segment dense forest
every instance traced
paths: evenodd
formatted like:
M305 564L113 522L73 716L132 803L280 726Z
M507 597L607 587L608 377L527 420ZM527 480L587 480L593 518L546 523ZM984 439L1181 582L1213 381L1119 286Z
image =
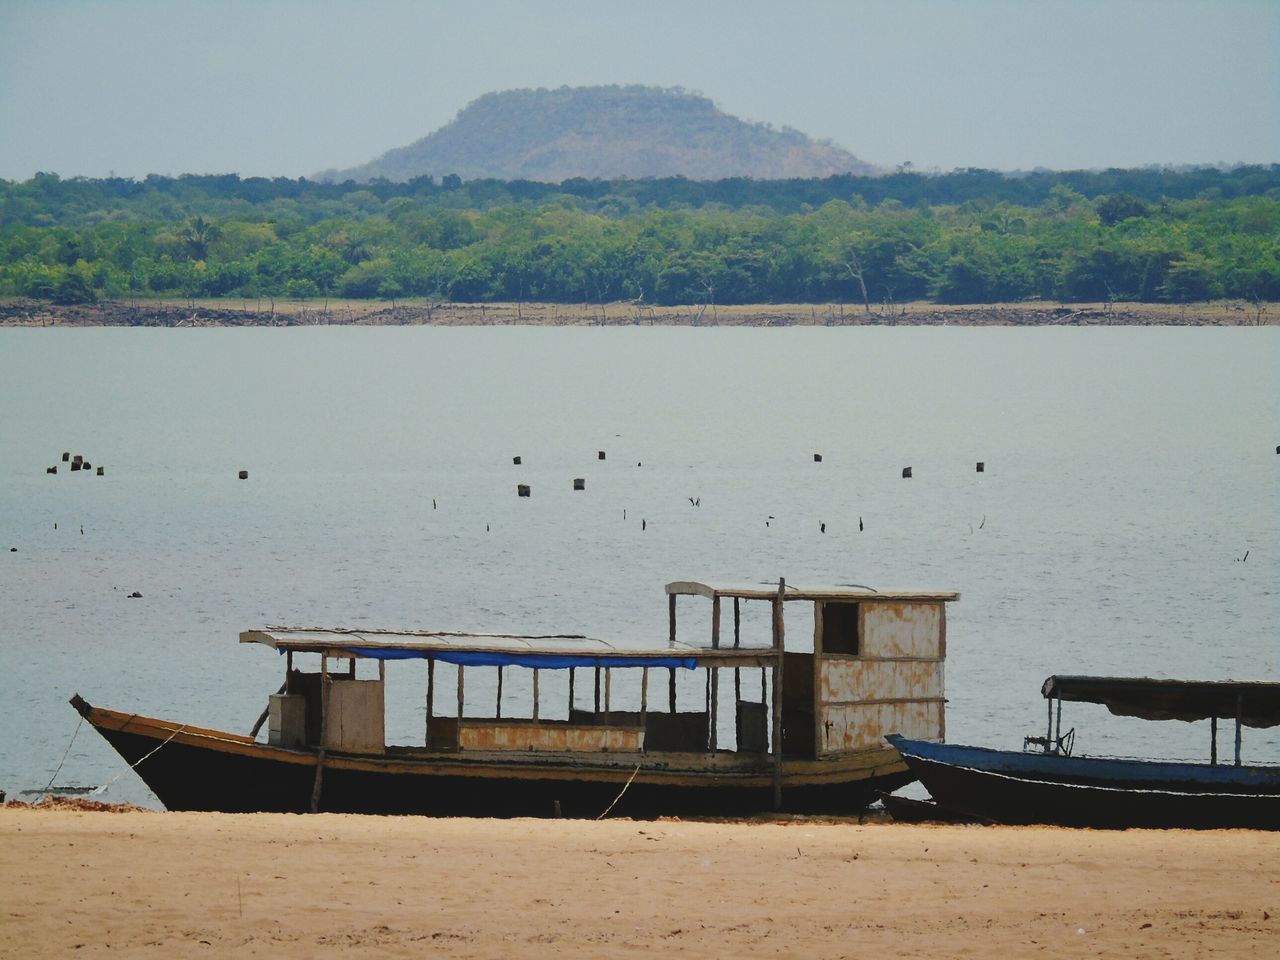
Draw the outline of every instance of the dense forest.
M559 184L421 176L405 183L329 183L229 175L65 180L45 173L23 182L0 181L0 294L72 302L151 297L428 298L467 301L706 303L835 302L879 305L918 299L967 304L1023 300L1188 302L1220 298L1280 300L1280 165L1232 168L1116 170L1008 175L979 169L932 176L903 169L889 176L785 180L570 180Z

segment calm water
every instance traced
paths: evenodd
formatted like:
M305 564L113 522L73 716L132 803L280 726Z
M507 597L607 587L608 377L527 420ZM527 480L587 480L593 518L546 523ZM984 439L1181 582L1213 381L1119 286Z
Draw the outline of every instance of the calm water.
M665 581L698 578L958 589L963 598L949 608L948 739L1014 747L1044 724L1039 684L1051 672L1280 680L1280 331L1273 329L328 329L272 330L0 330L0 787L13 794L47 784L78 726L67 699L76 690L101 705L246 733L283 672L275 653L236 644L239 630L269 624L575 632L638 641L666 639ZM1081 751L1205 757L1208 726L1112 719L1102 708L1067 705ZM122 761L87 727L79 729L57 783L100 786L121 772ZM389 736L408 742L422 731L419 665L391 666ZM1280 734L1246 730L1245 759L1280 763ZM44 474L66 449L84 455L107 475ZM132 773L107 789L105 799L155 802ZM789 637L805 633L799 604L788 606ZM506 694L515 710L523 690L512 680ZM516 482L532 484L531 499L515 497Z

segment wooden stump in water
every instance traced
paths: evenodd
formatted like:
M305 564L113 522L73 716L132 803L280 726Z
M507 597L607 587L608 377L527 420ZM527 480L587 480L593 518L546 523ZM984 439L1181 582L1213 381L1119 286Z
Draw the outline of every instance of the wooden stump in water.
M513 465L521 465L522 461L522 456L514 456L512 459Z
M68 462L70 459L70 452L64 451L61 458L62 462ZM1280 453L1280 448L1278 448L1277 452Z
M912 467L904 467L902 470L902 478L912 478Z
M580 491L585 490L585 478L573 478L573 491Z
M57 466L55 465L46 469L46 474L57 474Z
M243 480L247 480L249 475L247 470L240 470L238 473L238 479Z
M602 450L598 452L598 460L606 460L606 452Z
M104 476L104 467L100 466L96 468L96 476Z
M518 497L527 498L531 496L531 489L529 485L525 484L518 484L517 489L517 493Z
M813 458L814 462L821 463L823 460L823 456L818 453L814 453Z
M983 473L985 469L985 463L981 461L976 463L976 472Z

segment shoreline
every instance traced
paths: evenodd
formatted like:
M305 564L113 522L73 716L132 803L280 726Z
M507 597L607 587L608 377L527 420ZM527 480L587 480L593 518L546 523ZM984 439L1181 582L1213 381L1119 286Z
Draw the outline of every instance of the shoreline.
M0 866L7 881L5 922L0 925L0 954L45 956L83 949L83 955L138 956L185 955L209 948L290 960L326 953L385 956L574 957L679 951L684 956L899 957L1020 956L1268 956L1280 940L1280 834L1244 831L1096 831L1041 827L991 827L791 821L779 822L488 820L270 814L102 813L8 807L0 809Z
M72 306L13 299L0 302L0 327L173 327L392 326L750 326L754 327L839 326L1280 326L1280 305L1225 301L1180 305L1141 303L1087 304L1022 303L971 305L945 305L917 302L865 310L860 304L790 304L650 306L628 302L597 304L499 303L432 303L421 301L126 300Z

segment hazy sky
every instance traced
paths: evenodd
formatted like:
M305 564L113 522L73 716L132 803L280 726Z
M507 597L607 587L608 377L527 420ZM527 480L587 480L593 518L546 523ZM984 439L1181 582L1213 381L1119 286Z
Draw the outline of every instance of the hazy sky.
M889 166L910 160L917 168L1076 168L1175 163L1280 161L1280 0L953 0L808 0L673 2L669 0L516 0L317 2L298 0L115 0L0 0L0 178L25 179L38 170L85 176L223 172L296 176L356 164L436 130L482 93L518 87L638 83L700 90L727 112L833 140L867 161Z

